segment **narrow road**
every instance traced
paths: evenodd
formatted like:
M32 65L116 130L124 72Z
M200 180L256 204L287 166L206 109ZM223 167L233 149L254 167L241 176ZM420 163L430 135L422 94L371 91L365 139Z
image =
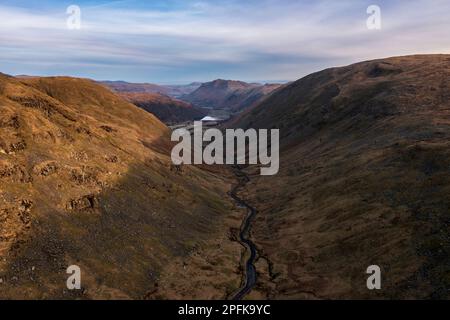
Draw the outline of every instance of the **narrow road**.
M250 180L248 176L238 167L234 167L234 172L240 182L230 191L230 196L241 206L247 208L248 212L242 223L239 235L239 241L245 248L244 256L249 255L245 263L245 279L242 287L237 292L232 299L235 300L240 300L251 291L256 283L257 278L256 269L254 264L257 256L257 250L255 244L250 239L250 232L252 220L256 214L256 209L251 206L238 196L237 192L247 184Z

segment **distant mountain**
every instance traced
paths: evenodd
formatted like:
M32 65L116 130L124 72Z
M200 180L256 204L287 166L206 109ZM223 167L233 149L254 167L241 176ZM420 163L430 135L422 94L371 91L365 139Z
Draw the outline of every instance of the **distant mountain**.
M156 93L119 93L122 97L139 107L155 115L159 119L168 125L171 125L191 121L198 120L202 118L206 115L205 111L199 108L193 106L189 103L168 97L168 96Z
M420 55L369 61L339 68L329 69L309 75L279 90L239 119L233 126L240 128L278 128L280 132L280 172L276 176L260 177L258 168L249 168L251 182L244 192L258 211L258 217L252 227L252 237L268 265L259 269L258 291L270 299L346 299L357 298L450 299L450 231L449 227L450 183L450 55ZM381 268L382 290L368 290L366 269L371 265L377 265Z
M239 81L227 80L218 79L214 81L202 84L198 89L189 94L180 97L180 99L191 103L196 106L213 109L223 109L232 112L239 112L256 104L272 93L272 92L281 86L278 84L268 84L264 85Z
M172 97L176 98L190 93L200 87L201 83L196 82L186 85L159 85L147 83L131 83L123 81L101 81L100 83L112 89L113 91L121 93L123 92L130 93L157 93L166 95Z
M168 89L168 95L175 98L178 98L184 95L190 94L191 93L200 87L202 83L200 82L195 82L185 85L164 85L163 87Z

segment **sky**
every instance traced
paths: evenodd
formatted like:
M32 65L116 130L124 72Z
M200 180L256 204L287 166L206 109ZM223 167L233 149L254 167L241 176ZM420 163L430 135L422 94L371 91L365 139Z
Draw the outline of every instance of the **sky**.
M126 1L67 0L0 0L0 72L15 75L21 74L47 76L54 75L65 75L103 80L118 80L170 84L211 81L218 78L248 81L271 82L295 80L312 72L365 60L401 55L429 53L450 53L450 0L381 1L349 0L167 0ZM367 21L373 14L367 10L371 4L380 7L380 29L368 28ZM72 28L75 15L66 11L71 4L80 7L80 29Z

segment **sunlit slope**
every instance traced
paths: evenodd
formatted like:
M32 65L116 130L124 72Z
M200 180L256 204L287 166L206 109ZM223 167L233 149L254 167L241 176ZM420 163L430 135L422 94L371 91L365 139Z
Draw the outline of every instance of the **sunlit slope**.
M105 88L89 80L68 78L36 78L21 80L0 74L0 276L2 280L0 294L1 298L149 298L159 285L161 273L169 267L177 273L190 271L177 264L180 259L187 259L194 252L199 252L208 247L211 239L215 241L226 237L227 229L222 225L231 205L225 195L229 188L228 183L217 174L190 167L175 167L171 165L169 129L152 115L127 102ZM225 263L221 272L227 273L220 284L208 277L202 279L206 288L213 287L209 292L209 297L224 298L227 289L239 286L240 274L227 271ZM66 268L71 265L81 266L83 290L69 292L66 287ZM237 265L241 254L237 243L233 257L224 256ZM189 297L194 297L194 287Z

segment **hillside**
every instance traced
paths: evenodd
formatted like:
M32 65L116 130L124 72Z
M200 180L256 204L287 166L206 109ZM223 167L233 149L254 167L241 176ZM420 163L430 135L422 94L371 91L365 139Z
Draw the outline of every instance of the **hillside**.
M166 95L172 97L177 98L183 95L189 94L195 90L200 87L201 83L194 82L190 84L184 85L159 85L147 83L133 83L122 81L104 81L99 82L116 92L123 93L156 93Z
M241 276L238 269L241 252L240 245L229 240L229 229L239 227L242 213L225 195L231 182L223 172L211 168L207 171L194 167L175 167L171 165L169 129L152 115L127 102L107 89L89 80L70 78L40 78L18 79L0 73L0 299L41 299L80 298L84 299L131 298L224 298L239 286ZM82 270L82 291L69 291L66 287L66 267L77 264ZM181 275L174 279L173 274Z
M251 181L243 194L259 210L252 232L252 238L259 248L260 256L257 267L262 274L252 297L269 298L449 298L450 286L450 245L449 222L450 192L450 54L400 57L364 62L345 67L329 69L309 75L276 92L259 105L241 117L233 126L248 128L279 128L281 139L280 173L273 177L261 177L255 167L246 169L251 173ZM382 268L382 291L369 291L366 287L366 268L374 263Z
M167 125L182 123L189 121L199 120L207 114L203 110L183 101L171 98L161 94L137 93L121 93L120 96L139 107L151 113Z
M264 85L256 84L251 84L240 81L224 80L220 79L214 81L202 84L198 89L187 95L181 97L182 100L187 101L196 106L213 109L224 109L234 113L239 112L256 104L262 100L279 87L281 85L273 84L268 84Z

